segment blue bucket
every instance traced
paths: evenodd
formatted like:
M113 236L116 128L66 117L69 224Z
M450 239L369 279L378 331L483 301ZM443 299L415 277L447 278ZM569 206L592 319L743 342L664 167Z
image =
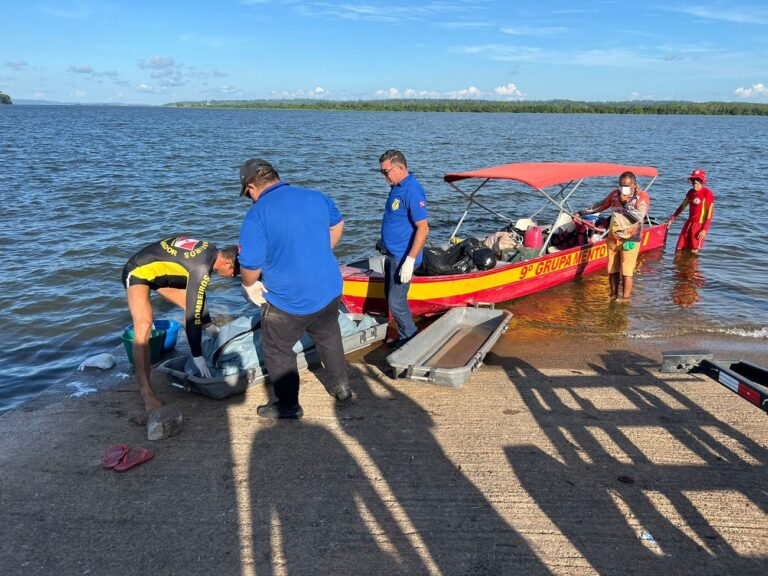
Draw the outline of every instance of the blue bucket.
M155 329L164 331L165 334L162 345L162 352L166 353L174 349L177 342L178 332L182 324L173 320L155 320L154 323Z

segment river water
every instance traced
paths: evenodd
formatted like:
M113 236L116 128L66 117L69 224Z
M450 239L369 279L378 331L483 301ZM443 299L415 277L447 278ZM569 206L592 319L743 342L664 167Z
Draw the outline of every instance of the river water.
M432 243L445 242L465 206L441 177L446 173L521 161L601 161L658 166L661 175L651 187L652 215L664 219L680 204L688 187L686 178L695 166L707 170L716 199L715 222L701 258L675 258L674 243L685 215L673 226L666 248L642 257L632 304L621 306L607 304L607 281L601 273L504 305L515 313L511 333L595 335L622 338L657 338L684 334L735 337L753 344L768 340L768 241L765 234L766 196L764 182L768 169L768 117L402 113L187 109L124 107L0 106L0 194L3 216L0 243L5 259L1 278L0 412L10 409L61 379L91 354L112 350L130 319L119 277L125 261L144 244L181 233L223 245L235 242L249 201L239 198L238 167L247 157L258 156L271 160L286 181L320 189L333 197L345 217L345 234L336 254L342 263L367 254L376 242L387 186L377 171L379 154L390 147L401 148L428 193ZM208 292L213 317L248 313L235 280L216 279ZM489 202L501 212L528 217L542 202L519 189L507 195L489 194ZM615 184L609 180L583 187L576 209L602 198ZM482 235L500 227L489 215L475 211L476 217L463 232ZM181 319L180 311L156 299L156 317Z

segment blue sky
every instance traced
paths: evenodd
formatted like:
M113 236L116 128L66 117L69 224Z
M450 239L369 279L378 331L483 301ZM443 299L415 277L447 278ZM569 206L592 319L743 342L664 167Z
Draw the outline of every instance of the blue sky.
M711 0L668 0L652 2L542 0L538 1L468 0L377 1L327 0L110 1L0 0L0 89L15 98L90 103L101 102L159 104L180 100L288 98L354 99L417 98L468 98L502 100L667 100L768 102L768 4Z

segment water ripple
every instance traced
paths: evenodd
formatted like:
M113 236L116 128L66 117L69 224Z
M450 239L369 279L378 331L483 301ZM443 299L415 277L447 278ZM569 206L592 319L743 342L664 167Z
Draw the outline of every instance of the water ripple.
M5 369L0 387L0 412L25 400L71 371L86 357L119 345L121 332L130 321L119 276L125 260L142 246L166 235L184 233L222 245L236 242L248 201L239 198L237 169L243 160L254 155L269 158L289 182L319 188L333 197L346 218L345 235L336 253L342 262L370 252L377 238L387 187L376 171L378 154L390 147L402 148L428 193L432 243L444 243L466 205L442 180L443 173L517 161L606 161L656 165L662 174L651 190L652 213L664 218L678 206L687 188L686 177L695 166L707 169L717 198L715 222L702 258L676 259L673 248L680 224L673 226L668 247L643 257L631 306L608 304L606 278L599 273L561 287L505 304L514 313L513 328L539 334L603 335L639 338L678 334L730 334L752 339L768 339L768 277L765 273L768 241L756 216L766 203L763 176L768 166L768 118L490 114L362 113L298 111L196 110L114 107L55 107L0 106L1 198L5 215L0 244L6 258L0 280L0 316L4 330L0 359ZM491 184L484 197L495 210L517 216L532 212L541 205L524 187ZM235 281L217 279L209 292L213 315L230 316L248 312ZM498 227L497 221L477 211L462 233L482 236ZM588 184L577 207L602 197L615 183L609 180ZM156 315L180 319L180 312L157 298Z

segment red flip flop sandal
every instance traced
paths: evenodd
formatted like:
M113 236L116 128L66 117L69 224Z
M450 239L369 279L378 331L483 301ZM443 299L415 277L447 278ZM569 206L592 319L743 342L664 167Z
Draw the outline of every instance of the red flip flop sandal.
M154 454L148 449L141 447L134 447L129 450L118 464L113 469L118 472L125 472L153 458Z
M118 444L120 445L115 445L108 448L103 457L103 468L108 469L114 468L123 458L129 451L128 445L124 444Z

